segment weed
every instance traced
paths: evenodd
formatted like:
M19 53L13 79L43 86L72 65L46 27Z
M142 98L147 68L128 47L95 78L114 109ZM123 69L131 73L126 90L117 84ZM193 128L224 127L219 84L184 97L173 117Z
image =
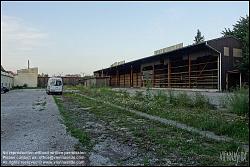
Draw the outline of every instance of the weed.
M86 132L80 129L76 128L71 128L70 131L72 135L73 136L79 139L80 142L86 146L90 145L90 138Z
M144 100L144 96L142 91L136 91L134 97L135 99L140 101L143 100Z
M167 94L160 90L156 95L152 95L151 90L146 91L146 95L143 94L143 92L136 92L134 96L130 96L128 92L124 91L114 91L111 89L102 89L98 88L90 89L86 88L82 88L81 93L98 99L99 100L107 101L124 107L136 110L168 119L173 120L204 130L212 131L220 135L226 135L233 138L238 140L242 140L248 143L249 135L248 136L249 130L248 125L245 120L239 120L234 117L230 118L219 111L215 110L210 110L213 109L209 102L208 98L200 93L196 93L193 98L189 97L186 92L175 94L171 89Z
M68 112L64 109L63 102L54 96L53 96L56 103L62 116L63 116L64 123L66 127L67 131L69 131L74 137L78 138L82 145L87 146L85 147L90 148L92 146L90 138L86 132L78 128L74 127L74 125L75 119L71 116L69 112Z
M46 101L45 101L40 104L43 106L47 105L46 104Z
M145 157L143 161L144 166L149 166L150 165L148 157Z
M188 96L186 92L182 92L182 93L177 94L175 100L176 104L175 104L176 106L187 107L194 107L194 105L192 99Z
M113 107L109 105L91 100L88 99L79 95L75 95L67 94L66 96L72 99L72 103L77 104L84 107L89 106L93 108L89 111L93 114L98 118L108 123L111 122L114 129L115 136L119 128L126 127L133 134L134 141L142 151L155 150L155 153L160 160L171 154L180 157L180 161L184 164L189 164L190 160L191 160L197 165L207 164L212 165L219 164L224 165L229 163L225 162L219 160L219 153L222 151L234 151L239 145L234 143L222 142L218 142L201 137L199 135L188 132L169 126L165 125L146 119L142 122L131 121L127 121L127 117L135 119L142 119L142 118L132 113L128 112L124 112L124 110ZM141 161L145 165L149 165L150 163L149 159L145 155L145 158Z
M196 92L194 98L194 104L193 102L194 107L199 108L206 109L211 107L210 102L209 104L209 99L203 95L199 92Z
M249 118L249 89L242 88L242 89L235 90L232 94L227 97L228 99L228 107L231 112L234 113L239 114L237 115L248 116Z

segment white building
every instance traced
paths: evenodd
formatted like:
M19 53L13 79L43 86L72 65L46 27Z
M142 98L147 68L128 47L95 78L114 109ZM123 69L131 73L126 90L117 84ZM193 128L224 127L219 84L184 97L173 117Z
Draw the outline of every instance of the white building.
M27 84L27 87L37 87L38 70L38 69L36 66L35 68L31 68L25 69L17 70L17 75L14 76L14 85L17 86L24 86L22 85Z
M14 85L14 76L10 73L4 70L2 66L1 67L1 86L7 87L7 88L11 89Z

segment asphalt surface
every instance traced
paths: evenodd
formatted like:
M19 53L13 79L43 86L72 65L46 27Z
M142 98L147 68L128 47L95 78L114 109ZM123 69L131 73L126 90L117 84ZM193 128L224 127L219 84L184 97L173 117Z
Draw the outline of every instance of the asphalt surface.
M57 107L52 96L45 93L45 90L40 89L26 89L22 90L12 90L5 94L1 94L1 158L3 152L18 151L33 151L31 152L40 151L74 151L74 147L78 142L78 140L70 136L70 134L66 132L66 128L62 123L62 119L60 115ZM2 163L2 157L1 159L1 165Z

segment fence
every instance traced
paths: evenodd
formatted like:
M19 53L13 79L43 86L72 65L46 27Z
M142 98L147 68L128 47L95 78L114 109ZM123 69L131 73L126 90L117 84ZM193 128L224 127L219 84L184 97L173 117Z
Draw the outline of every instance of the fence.
M84 84L84 83L86 79L82 77L61 77L63 81L63 84L66 85L70 85L74 86L80 84ZM47 85L48 79L51 77L40 77L36 78L38 79L38 87L44 87L44 89Z

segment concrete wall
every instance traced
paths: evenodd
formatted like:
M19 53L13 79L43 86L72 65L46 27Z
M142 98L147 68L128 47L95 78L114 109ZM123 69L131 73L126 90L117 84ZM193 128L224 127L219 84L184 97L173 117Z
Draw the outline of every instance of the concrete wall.
M1 86L4 86L10 89L14 86L14 78L12 74L5 72L1 71Z
M85 82L85 86L91 86L96 87L109 86L109 81L110 79L106 77L107 78L103 77L104 78L101 77L99 78L91 78L86 80Z
M30 69L25 69L17 70L17 74L18 75L14 76L14 85L17 86L24 86L22 85L27 84L28 87L37 87L37 82L38 72L38 68L28 68Z

